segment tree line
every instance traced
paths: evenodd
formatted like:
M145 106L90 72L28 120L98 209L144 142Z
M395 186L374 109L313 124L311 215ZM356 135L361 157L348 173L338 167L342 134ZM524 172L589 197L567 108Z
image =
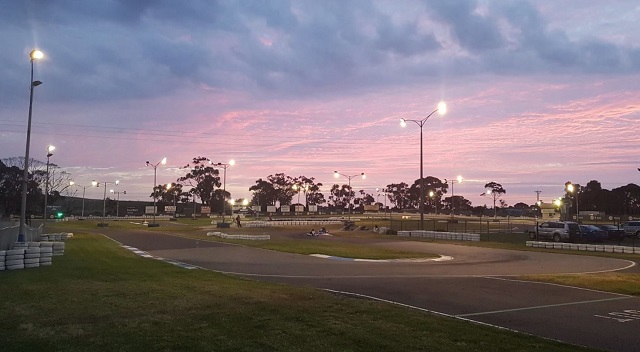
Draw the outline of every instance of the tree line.
M257 180L248 188L252 193L250 201L251 206L260 206L264 211L268 205L313 205L326 206L332 209L346 209L351 203L357 208L376 204L391 211L416 210L420 208L420 184L424 185L424 208L426 212L436 213L480 214L487 211L486 206L473 206L471 201L460 195L450 195L450 181L432 176L424 177L422 184L418 178L411 185L403 182L389 184L374 191L360 190L356 192L352 185L337 183L331 185L326 196L321 189L324 185L314 178L302 175L292 176L280 172ZM197 202L210 207L213 213L229 212L228 201L232 195L224 189L220 175L221 164L212 163L209 158L198 156L182 167L184 174L171 183L155 185L149 197L156 198L160 204L184 204ZM562 200L566 207L573 210L600 211L607 214L632 215L640 213L640 185L628 184L611 190L603 189L600 182L593 180L582 186L575 183L573 193L567 190ZM24 158L0 159L0 214L19 214ZM32 159L29 164L28 201L27 214L41 214L44 204L44 193L46 178L46 163ZM69 195L73 195L77 189L70 188L71 175L59 168L57 164L49 163L49 203L54 204ZM494 215L509 207L501 197L507 192L501 184L493 181L485 184L482 195L492 200ZM529 215L536 215L536 204L518 203L509 208L521 210Z

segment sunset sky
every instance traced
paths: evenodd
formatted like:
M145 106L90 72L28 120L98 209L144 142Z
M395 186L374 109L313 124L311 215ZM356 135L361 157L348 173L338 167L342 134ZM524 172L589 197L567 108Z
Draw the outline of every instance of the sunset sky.
M198 155L220 162L236 159L236 165L228 169L226 185L234 198L248 197L255 180L279 172L316 178L327 192L334 182L333 170L348 174L367 173L367 180L352 180L353 189L371 192L390 183L411 183L419 177L420 129L413 123L402 129L399 118L420 119L431 113L442 99L449 106L446 116L433 115L424 126L424 174L442 179L463 175L464 182L454 186L454 193L470 199L474 205L491 204L481 195L487 182L496 181L506 189L505 202L534 204L537 189L545 202L562 195L565 181L583 184L596 179L607 189L640 182L640 7L638 1L563 0L517 1L292 1L81 1L77 0L25 1L0 0L2 43L0 63L0 158L24 156L29 99L29 52L38 47L46 56L35 64L35 79L45 83L35 88L30 157L45 161L47 144L57 146L51 161L72 174L76 183L89 186L91 182L120 180L121 200L150 200L154 169L144 166L167 157L168 165L158 168L158 184L168 183L185 173L179 168ZM87 189L87 198L102 198L102 190Z

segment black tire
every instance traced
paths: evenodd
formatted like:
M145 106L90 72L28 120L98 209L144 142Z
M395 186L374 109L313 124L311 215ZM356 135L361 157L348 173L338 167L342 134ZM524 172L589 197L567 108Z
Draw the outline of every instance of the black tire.
M535 232L529 232L529 237L531 240L535 240L537 237Z
M639 240L640 238L640 231L636 232L636 236Z
M561 236L558 234L554 234L553 237L554 242L562 242Z

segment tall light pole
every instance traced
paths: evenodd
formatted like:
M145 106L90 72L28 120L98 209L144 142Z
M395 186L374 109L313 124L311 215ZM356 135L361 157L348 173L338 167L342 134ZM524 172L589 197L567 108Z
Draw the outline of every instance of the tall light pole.
M82 187L83 190L82 203L81 218L84 218L84 214L85 196L86 186L77 185L74 181L70 181L70 186Z
M103 216L102 223L98 223L98 227L108 227L108 223L106 223L106 189L108 184L112 184L117 185L119 184L119 180L115 180L114 182L99 182L93 179L92 184L95 187L100 187L101 183L104 187L103 202Z
M26 218L27 197L28 187L29 152L30 146L31 124L32 119L33 93L35 87L41 85L42 81L34 81L33 76L34 61L41 59L45 56L41 50L33 50L30 54L31 69L30 90L30 98L27 129L25 154L22 187L21 214L18 238L18 242L25 242Z
M420 207L420 230L424 229L424 196L423 155L423 127L427 120L436 112L442 115L446 113L447 107L444 102L440 102L437 109L430 113L428 116L421 120L412 120L401 118L401 126L406 127L406 121L415 122L420 128L420 201L419 199Z
M445 183L450 182L451 184L451 220L454 220L455 205L454 186L456 179L458 183L462 183L463 181L463 177L459 175L455 180L451 180L447 181L447 179L445 179Z
M434 201L435 209L435 214L438 215L438 211L437 202L434 198L436 194L434 191L430 191L429 193L429 197Z
M231 159L228 163L215 163L211 165L215 168L221 168L224 170L223 173L223 183L222 206L222 224L226 223L225 222L226 204L226 170L231 166L235 165L235 160ZM220 225L224 227L226 225Z
M175 191L176 187L175 187L173 182L167 184L166 188L167 190L171 190L173 194L173 198L174 202L173 207L174 205L173 219L176 219L176 210L177 212L176 203L176 195Z
M580 190L579 191L579 186L575 186L575 185L569 182L566 187L567 191L575 196L576 206L576 222L580 223L579 222L579 205L578 198Z
M340 176L345 176L348 180L349 191L348 196L349 194L348 201L348 219L350 222L351 208L351 191L352 193L351 186L351 179L360 176L365 180L366 176L364 172L359 174L353 175L348 175L337 172L339 171L334 171L334 177L337 178Z
M120 191L115 191L113 188L112 190L111 188L110 193L118 195L117 196L117 200L116 213L116 217L119 218L119 197ZM126 194L126 191L122 191L123 194Z
M47 152L46 157L47 155L46 172L45 193L43 217L43 230L42 228L43 234L46 228L47 216L48 195L49 187L49 172L50 158L53 154L53 150L55 150L55 146L49 145L47 148Z
M165 165L167 161L167 159L165 156L162 160L155 164L153 164L148 161L146 161L145 165L153 167L154 171L154 181L152 190L153 194L154 203L153 204L153 222L149 224L148 223L148 227L159 227L159 224L156 223L156 197L157 199L155 188L157 183L156 178L157 180L157 168L160 164Z

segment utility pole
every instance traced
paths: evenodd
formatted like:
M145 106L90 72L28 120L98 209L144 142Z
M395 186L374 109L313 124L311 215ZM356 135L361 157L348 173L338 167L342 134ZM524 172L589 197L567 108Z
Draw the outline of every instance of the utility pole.
M533 192L537 193L536 194L536 204L538 204L540 200L540 196L539 196L542 191L537 190Z

